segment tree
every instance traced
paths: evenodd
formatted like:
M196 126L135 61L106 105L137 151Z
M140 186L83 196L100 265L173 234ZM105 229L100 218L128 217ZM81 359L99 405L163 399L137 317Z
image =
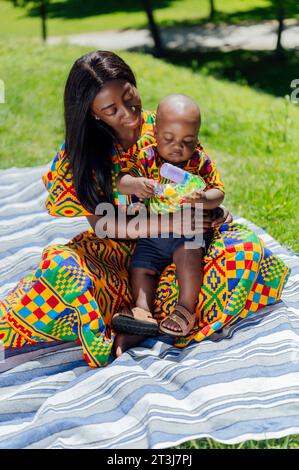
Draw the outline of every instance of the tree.
M154 55L158 57L162 57L164 52L163 45L159 28L155 20L153 10L152 0L143 0L143 7L146 13L148 19L149 27L153 38L154 44ZM30 3L34 3L38 10L41 21L41 25L42 37L45 42L47 38L47 6L51 0L11 0L14 6L21 7L26 7ZM99 12L101 11L101 7L99 4Z
M11 0L14 5L14 6L21 7L25 7L29 2L33 2L37 7L39 11L39 15L41 19L41 24L42 38L44 42L47 40L47 4L48 4L50 0Z
M282 43L282 35L284 28L285 12L286 14L285 9L286 5L284 0L276 0L277 6L277 16L278 26L277 37L276 50L276 54L281 55L283 50Z
M42 37L44 42L46 42L47 38L47 22L46 24L47 18L47 1L49 0L38 0L40 12L40 15L42 23Z
M164 53L162 41L160 33L159 28L155 21L153 11L152 0L143 0L145 10L148 18L149 26L154 42L154 56L158 57L162 57Z
M215 17L216 10L215 6L215 2L214 0L210 0L210 13L209 17L210 21L213 21Z
M277 35L276 48L275 50L277 55L280 56L283 54L284 49L282 43L283 32L285 28L285 19L295 17L299 12L299 5L298 0L272 0L272 2L276 15L278 25L277 30Z

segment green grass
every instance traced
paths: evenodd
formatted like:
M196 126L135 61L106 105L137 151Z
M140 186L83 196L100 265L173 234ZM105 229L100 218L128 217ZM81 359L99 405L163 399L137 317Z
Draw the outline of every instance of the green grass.
M61 35L78 33L102 31L111 29L138 28L147 26L147 19L142 7L142 2L135 0L109 0L105 1L91 0L51 0L48 9L48 29L49 35ZM206 21L209 14L209 0L153 0L156 20L162 26L171 26L182 23L195 24ZM0 39L23 37L39 37L41 28L37 10L33 3L29 4L27 8L14 7L9 0L0 0L0 16L1 20ZM234 22L247 21L256 21L276 17L271 0L215 0L216 6L219 11L214 21ZM295 7L289 13L292 17L299 14Z
M247 217L266 229L282 243L299 252L298 228L297 193L299 123L299 106L288 104L285 99L273 97L252 89L248 86L217 79L143 55L124 53L123 57L128 60L137 74L140 90L145 108L154 109L161 98L170 92L183 92L194 97L201 104L203 119L201 139L221 171L226 188L226 203L234 212ZM63 46L47 48L40 45L1 45L0 78L6 82L6 103L0 105L0 164L2 168L35 165L48 162L63 139L62 106L63 85L72 62L80 55L86 52L86 48Z
M290 84L294 78L298 76L299 55L299 51L292 50L284 52L282 56L278 56L272 51L257 51L237 50L228 52L216 51L205 52L196 50L192 50L187 52L173 51L168 50L166 60L172 64L186 67L205 75L211 75L220 79L225 79L243 84L247 84L258 90L265 91L276 96L282 97L290 93ZM283 70L283 73L277 73L278 70Z
M178 448L185 449L252 449L299 449L299 436L293 435L294 436L289 436L279 439L271 439L267 440L255 441L251 440L243 442L239 444L230 445L226 445L215 441L209 438L188 441L176 447Z
M144 108L154 109L161 98L170 92L181 92L192 95L201 105L203 120L201 140L221 171L227 192L226 204L233 212L244 216L263 227L279 241L299 252L298 229L297 192L299 123L299 106L287 104L285 100L252 89L248 86L206 76L181 66L176 66L142 54L122 53L123 58L131 64L137 75ZM86 48L68 46L46 47L29 42L25 45L0 43L0 78L5 81L6 102L0 105L0 168L30 166L49 162L63 139L62 98L64 83L73 61L85 52ZM180 448L299 448L299 435L285 438L265 441L250 441L229 447L207 438L181 444Z

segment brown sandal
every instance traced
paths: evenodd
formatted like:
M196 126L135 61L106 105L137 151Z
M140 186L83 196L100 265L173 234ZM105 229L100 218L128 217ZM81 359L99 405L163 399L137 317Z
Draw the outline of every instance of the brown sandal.
M130 309L125 307L122 311L115 314L112 319L112 326L119 332L138 335L149 336L157 335L159 333L159 329L157 321L153 318L152 313L148 311L138 307Z
M168 316L161 321L159 327L161 332L166 334L172 336L178 337L185 336L191 331L194 326L196 318L196 314L191 314L186 308L178 304L177 304L173 312ZM175 331L164 326L163 327L163 323L168 319L173 320L181 329L181 331Z

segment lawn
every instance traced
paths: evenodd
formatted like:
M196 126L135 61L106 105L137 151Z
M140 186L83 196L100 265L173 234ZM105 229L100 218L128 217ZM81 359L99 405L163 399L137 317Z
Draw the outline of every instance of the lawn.
M89 32L94 32L114 29L147 27L147 22L146 16L142 8L142 1L132 0L111 0L107 1L89 0L51 0L48 9L48 31L50 35L60 35ZM32 2L26 8L14 7L10 0L0 0L0 39L4 39L20 37L40 37L40 22L36 8ZM171 26L183 23L194 24L205 22L209 14L209 0L153 0L156 20L162 26ZM219 13L215 16L215 21L231 22L254 21L275 18L275 11L271 0L214 0ZM299 8L294 7L289 15L299 17Z
M175 91L190 94L201 104L203 119L201 140L220 168L227 191L226 204L236 213L243 215L265 228L282 243L299 252L297 198L298 174L299 106L288 102L285 98L277 98L252 89L249 86L218 79L144 55L123 52L122 56L130 62L137 74L145 108L154 109L162 96ZM5 45L0 43L0 78L6 82L6 104L0 104L0 164L3 169L12 166L30 166L48 162L63 139L62 106L63 86L72 61L87 50L79 47L65 46L46 48L40 45Z
M251 88L247 85L210 77L186 67L167 63L149 56L135 53L121 53L122 57L129 62L136 73L144 107L153 110L161 98L172 92L182 92L193 96L201 106L203 121L201 141L217 164L222 174L227 194L225 204L236 214L242 215L263 227L275 238L295 251L299 251L297 197L298 175L299 105L291 104L284 98L279 98ZM31 166L49 162L63 140L62 97L65 80L73 61L88 49L80 47L68 46L46 47L29 41L25 44L0 44L0 79L5 81L6 102L0 105L0 168ZM242 447L299 447L299 436L270 441L242 443ZM210 440L205 439L189 443L183 446L226 447Z

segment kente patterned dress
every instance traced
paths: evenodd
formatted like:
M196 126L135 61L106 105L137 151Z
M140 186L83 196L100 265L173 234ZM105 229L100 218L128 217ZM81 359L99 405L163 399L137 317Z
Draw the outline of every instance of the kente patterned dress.
M80 341L84 356L90 366L97 367L106 365L113 356L113 343L116 333L111 327L112 316L123 306L132 306L132 297L128 277L128 266L136 242L110 239L99 239L91 228L66 243L45 248L38 266L24 277L0 303L0 339L6 348L19 348L25 345L41 342L66 341ZM255 312L262 307L274 303L280 299L282 289L289 275L289 268L266 248L263 243L248 227L234 223L222 225L216 232L205 258L203 286L199 294L196 308L198 323L187 337L175 339L174 343L178 348L201 341L216 331ZM92 215L81 205L77 197L67 155L62 147L55 157L50 170L42 177L50 196L46 199L46 208L52 216L74 217ZM115 180L118 173L140 149L154 142L153 133L154 114L143 112L142 136L139 141L126 152L119 145L115 145L112 157L113 165L112 173L115 203L119 203ZM176 304L178 291L174 264L171 264L162 273L156 295L154 315L159 321L171 312ZM209 165L210 161L205 153L205 165Z

